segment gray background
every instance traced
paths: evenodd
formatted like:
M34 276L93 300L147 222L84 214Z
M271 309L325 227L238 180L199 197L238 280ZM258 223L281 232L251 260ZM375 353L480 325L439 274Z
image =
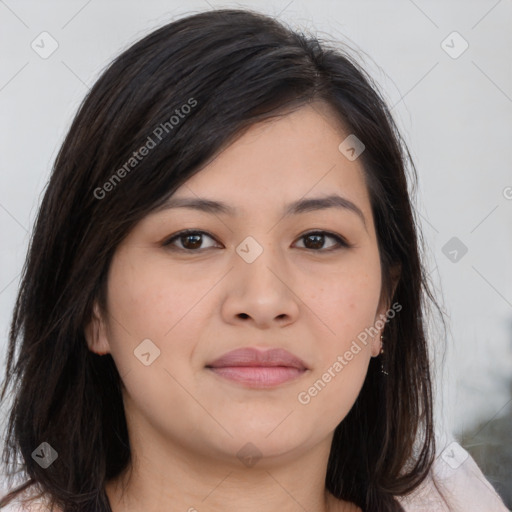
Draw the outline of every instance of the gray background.
M415 200L427 247L425 258L439 299L448 313L449 328L444 355L442 331L433 327L431 341L436 353L436 402L440 451L454 436L475 458L491 482L512 507L511 401L512 397L512 175L512 58L512 4L511 0L459 1L394 0L385 2L369 1L288 0L272 2L156 1L0 1L0 111L0 170L0 362L4 361L8 327L31 230L41 195L56 154L79 104L104 67L124 49L154 29L186 13L214 8L247 6L282 18L293 26L316 32L318 36L345 42L361 54L361 62L380 85L409 146L420 176ZM59 43L56 51L44 60L30 45L39 44L44 30ZM8 406L4 406L0 412L4 419ZM462 258L461 243L468 249ZM469 46L460 56L465 40ZM463 39L451 35L455 30Z

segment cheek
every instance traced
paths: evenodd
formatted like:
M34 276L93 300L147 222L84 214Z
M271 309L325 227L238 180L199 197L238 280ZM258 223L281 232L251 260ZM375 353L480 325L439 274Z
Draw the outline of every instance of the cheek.
M316 340L317 352L317 364L309 379L304 385L297 396L298 402L308 417L322 416L325 425L334 429L350 411L360 392L367 374L371 353L371 341L380 292L380 272L373 267L367 267L366 271L361 270L339 274L336 280L330 279L316 293L311 295L311 309L314 309L327 327Z
M374 255L363 255L346 262L336 273L310 275L302 280L302 291L307 300L307 304L328 328L330 335L326 338L327 344L341 349L349 338L355 336L365 329L373 325L379 302L381 290L381 282L380 263Z
M154 337L156 339L164 339L166 335L193 306L201 297L201 287L196 283L191 282L187 276L178 274L175 270L160 263L141 251L132 251L129 259L122 255L113 263L109 277L109 310L113 312L113 316L136 338Z
M309 409L308 414L328 414L326 420L334 427L349 411L356 399L365 380L371 355L371 340L375 333L373 328L381 290L381 276L378 255L368 253L368 256L355 258L342 267L338 272L318 280L319 274L313 279L319 284L312 293L311 281L303 281L304 286L309 288L308 305L327 328L322 330L322 335L317 337L316 342L318 362L310 379L302 389L303 394L297 400Z
M113 262L109 276L108 307L111 314L109 325L109 339L112 355L121 375L130 373L132 380L146 369L136 357L134 353L143 340L150 339L160 352L158 356L149 368L158 367L172 369L174 375L181 380L186 379L187 367L183 362L191 360L207 315L204 310L206 301L201 302L218 280L218 276L198 277L197 273L184 272L182 267L168 265L162 258L155 257L148 251L140 250L135 252L132 247L129 258L120 252L117 260Z
M173 327L186 312L186 298L180 290L170 284L177 281L172 276L166 273L157 265L149 265L142 251L132 251L129 259L122 251L112 263L108 281L108 311L110 312L108 337L112 355L121 373L126 373L130 370L140 370L141 363L135 356L134 352L144 340L151 340L160 352L155 364L162 361L168 351L166 346L172 339Z

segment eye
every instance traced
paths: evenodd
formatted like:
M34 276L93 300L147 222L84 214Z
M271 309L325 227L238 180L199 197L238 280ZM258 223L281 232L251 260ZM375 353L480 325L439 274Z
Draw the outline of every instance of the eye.
M175 249L192 252L199 252L197 249L201 247L202 242L202 238L205 236L213 240L213 238L207 233L203 231L195 230L184 230L174 235L162 244L165 246L172 246L175 242L179 241L182 247L178 246L171 247ZM212 247L206 247L207 249ZM204 247L201 249L205 249Z
M342 248L347 248L352 247L343 238L336 234L324 231L314 231L301 235L300 240L306 240L305 247L306 249L310 249L316 252L328 252L336 250ZM326 237L335 241L334 245L327 249L323 248ZM325 250L318 250L322 248Z
M315 252L328 252L343 248L351 248L350 244L340 236L326 231L313 231L302 235L299 239L306 241L303 248L311 250ZM171 248L183 251L194 252L200 252L201 250L213 248L215 246L201 247L203 242L204 237L214 240L212 236L203 231L190 229L176 233L164 242L162 246L172 246ZM324 246L325 240L330 238L336 242L326 249ZM175 244L179 242L181 246Z

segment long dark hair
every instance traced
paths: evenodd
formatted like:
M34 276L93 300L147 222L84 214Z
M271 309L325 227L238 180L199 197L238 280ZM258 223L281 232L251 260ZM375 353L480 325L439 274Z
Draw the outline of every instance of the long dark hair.
M385 355L371 360L365 383L352 409L335 431L327 469L326 488L335 496L355 503L365 511L403 511L395 497L408 494L426 478L435 456L431 379L426 337L425 313L429 301L436 306L420 256L422 237L410 202L406 170L415 181L417 176L410 154L375 83L347 51L297 32L266 15L249 10L222 9L190 15L155 30L119 55L99 78L82 103L56 159L35 224L12 319L5 378L0 398L3 402L11 385L14 400L10 412L3 458L10 477L21 472L30 480L4 497L0 507L32 484L66 511L110 511L104 483L120 474L130 461L130 449L121 392L122 382L111 355L101 357L88 350L84 333L96 298L105 313L106 276L115 249L140 219L160 206L174 191L255 122L285 113L317 99L328 103L344 125L366 145L361 157L371 199L386 297L402 305L400 313L384 327ZM31 455L45 441L58 452L58 461L43 469ZM391 279L393 268L400 267L400 278L393 294ZM142 159L133 154L145 145L152 148ZM20 453L23 460L17 467L12 462ZM383 357L389 375L380 372Z

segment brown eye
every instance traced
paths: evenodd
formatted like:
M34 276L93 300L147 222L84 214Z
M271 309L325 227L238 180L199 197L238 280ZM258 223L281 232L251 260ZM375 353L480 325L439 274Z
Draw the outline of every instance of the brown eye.
M196 230L185 230L175 234L162 244L172 249L188 252L200 252L203 250L214 248L216 245L204 246L205 237L211 240L216 240L210 235L204 231ZM303 248L316 252L328 252L343 248L347 248L352 247L343 238L333 233L322 231L314 231L302 235L299 239L305 241ZM325 244L328 239L334 240L334 244L331 243L326 249Z
M204 249L212 248L212 246L208 247L201 247L204 241L203 238L206 237L214 240L210 235L203 231L193 230L186 230L178 233L174 235L169 239L162 244L165 246L174 246L173 248L180 250L194 252L199 252L199 250ZM174 242L179 242L181 245L176 246Z
M313 250L317 252L328 252L343 247L347 248L351 246L347 243L344 239L337 235L324 231L317 231L304 234L299 238L305 240L304 248ZM325 244L325 240L329 238L336 241L333 248L332 244L329 248L325 249L324 244Z

